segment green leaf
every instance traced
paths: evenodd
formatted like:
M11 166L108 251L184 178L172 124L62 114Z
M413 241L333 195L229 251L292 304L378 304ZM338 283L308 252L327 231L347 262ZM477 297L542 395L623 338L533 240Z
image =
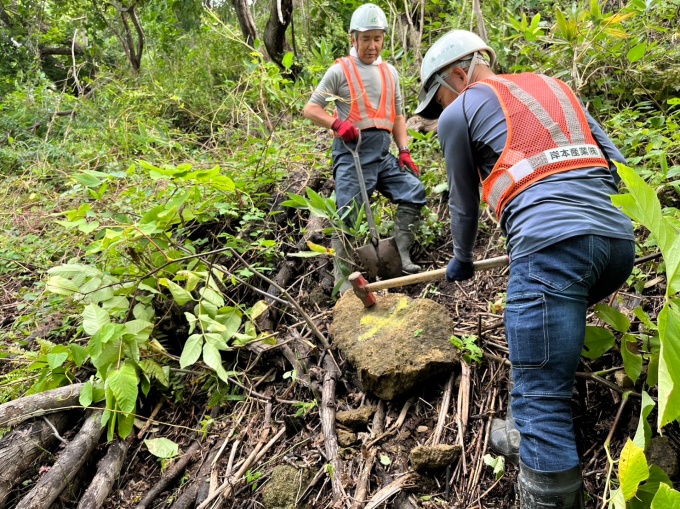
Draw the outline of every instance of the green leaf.
M625 315L613 307L603 304L597 304L595 307L595 312L598 317L617 331L625 334L630 328L630 321Z
M652 499L651 509L680 509L680 493L665 484L660 484L659 488L653 500Z
M220 379L226 382L229 381L227 372L223 369L221 355L218 349L214 346L206 342L203 348L203 359L206 364L216 372Z
M619 469L619 479L621 488L626 501L630 500L636 493L640 483L649 477L649 471L646 458L643 450L634 444L632 440L628 439L620 456Z
M93 387L91 381L87 381L83 386L80 393L79 398L79 403L84 407L89 407L93 400Z
M504 475L505 471L505 459L503 456L499 456L495 457L487 453L483 458L484 463L489 466L493 468L493 472L497 481L499 479Z
M584 346L582 353L583 356L590 359L597 359L614 346L616 341L613 333L609 330L602 327L592 326L586 326L586 334Z
M637 340L635 336L626 333L622 338L621 345L621 352L626 374L634 383L636 383L642 371L643 360L641 355L633 352L630 348L630 345L637 345Z
M145 320L136 319L127 322L124 324L125 328L129 334L136 335L143 331L151 331L155 325L153 323Z
M287 253L288 258L289 257L310 258L323 256L327 254L328 253L322 253L311 251L301 251L299 252L291 253Z
M131 413L135 411L138 392L138 386L139 380L134 366L130 362L125 362L119 369L115 369L108 373L105 383L106 388L110 389L121 411L125 413Z
M643 58L645 54L647 46L647 41L643 41L629 50L627 54L627 57L630 63L634 63Z
M128 414L119 414L118 419L118 429L117 429L119 437L124 440L132 433L134 425L135 415L132 413Z
M95 304L90 304L83 310L83 329L87 335L94 335L106 324L110 323L110 318L108 312Z
M677 368L680 364L680 323L680 311L675 304L667 302L658 316L659 335L661 344L658 373L658 399L659 409L658 426L661 427L680 418L680 372Z
M637 447L644 450L647 446L651 437L652 432L651 427L647 419L654 407L655 403L645 390L642 393L642 399L640 415L636 432L633 441Z
M293 63L294 58L294 54L291 52L287 52L284 56L282 60L282 64L285 69L290 69Z
M183 369L194 364L200 357L203 344L202 334L194 334L187 339L180 358L180 367Z
M53 370L59 367L66 361L68 357L68 353L63 352L61 353L50 353L46 356L49 367Z
M385 466L387 466L391 465L392 461L391 460L387 455L383 454L381 454L379 459L381 464Z
M214 290L208 287L203 287L199 292L203 299L205 299L211 303L215 306L219 308L225 305L223 296Z
M646 227L657 242L666 263L666 270L668 281L666 296L670 297L680 291L680 237L672 224L662 214L661 206L655 190L650 186L632 169L624 165L617 163L618 172L630 193L614 195L611 199L613 203L621 208L629 216Z
M174 442L166 438L157 438L155 439L146 439L144 442L150 453L158 458L167 459L177 456L179 452L179 446Z
M159 285L167 287L170 291L174 299L179 306L182 306L189 302L193 300L191 293L172 281L171 281L166 278L159 278Z
M48 279L46 285L46 289L51 292L60 295L69 296L79 291L79 287L74 283L70 280L59 276L53 276Z
M88 354L87 349L80 345L73 343L69 343L69 347L74 364L78 367L81 367L87 358Z
M255 320L258 317L264 312L268 309L268 305L265 300L260 300L254 304L251 310L250 316L251 320Z

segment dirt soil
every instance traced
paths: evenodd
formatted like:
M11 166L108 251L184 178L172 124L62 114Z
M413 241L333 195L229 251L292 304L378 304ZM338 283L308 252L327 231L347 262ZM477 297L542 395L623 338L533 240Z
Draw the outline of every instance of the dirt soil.
M357 488L365 487L368 507L422 508L518 508L514 485L517 471L510 463L499 479L483 459L489 454L488 434L492 418L505 415L509 372L502 316L502 299L507 283L507 269L495 269L462 283L419 284L397 290L414 298L429 298L448 308L455 320L454 335L476 336L485 356L479 364L470 364L467 371L442 374L413 392L386 403L360 390L354 369L335 348L321 356L315 331L290 309L284 310L277 320L276 346L251 346L236 351L225 361L237 372L230 387L201 372L175 370L171 390L162 396L153 391L140 403L138 425L129 441L129 453L111 494L103 505L107 509L136 508L147 492L176 470L177 474L148 507L159 508L194 507L193 503L181 506L190 491L222 487L228 495L218 505L210 504L206 507L262 508L263 494L276 466L291 466L304 473L299 478L312 480L297 488L298 507L341 507L333 502L341 492L346 503L342 507L362 507L356 502ZM640 408L639 383L624 402L619 353L613 351L594 361L582 360L573 397L574 422L588 496L587 507L602 507L609 467L604 444L609 439L613 458L617 457L627 438L635 433ZM322 282L328 279L330 263L322 260L316 266L297 267L297 279L286 287L312 318L317 331L328 337L333 302ZM408 455L416 445L461 444L463 452L457 461L445 469L413 473ZM336 461L328 468L334 449L325 437L324 404L338 412L372 405L379 415L353 430L334 424L339 442ZM53 507L77 507L78 496L86 488L107 445L102 440L97 451ZM658 290L651 286L643 296L626 287L620 293L623 311L633 309L641 297L643 306L653 317L661 301ZM502 242L490 218L478 241L477 258L502 255ZM181 445L179 458L163 461L149 454L144 439L165 437ZM13 507L50 465L50 457L42 458L13 492L7 507ZM450 243L437 251L416 253L415 258L427 268L441 268L449 260ZM673 453L680 451L680 433L675 425L665 430ZM201 446L184 468L177 468L183 454L198 440ZM381 506L378 502L381 489L394 488ZM328 366L338 366L339 376L330 378ZM339 482L332 484L329 473L335 473ZM9 308L10 302L0 302L0 308ZM332 385L332 401L325 400ZM441 406L448 406L448 411L440 416Z

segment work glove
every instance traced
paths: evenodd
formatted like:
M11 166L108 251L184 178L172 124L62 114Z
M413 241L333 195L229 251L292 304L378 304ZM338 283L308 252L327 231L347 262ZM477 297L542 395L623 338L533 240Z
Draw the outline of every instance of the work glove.
M333 131L337 133L345 142L352 142L357 140L359 136L359 131L351 122L337 118L333 123L331 127Z
M402 148L399 152L399 165L402 171L406 168L413 173L416 177L420 178L420 173L419 169L412 159L408 148Z
M454 258L448 264L446 272L446 279L448 282L461 281L472 278L474 274L473 262L462 262Z

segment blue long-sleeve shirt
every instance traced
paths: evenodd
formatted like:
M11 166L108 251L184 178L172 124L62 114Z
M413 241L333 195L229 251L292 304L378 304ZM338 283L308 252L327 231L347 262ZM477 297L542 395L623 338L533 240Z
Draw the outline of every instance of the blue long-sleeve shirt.
M500 219L501 228L507 240L507 249L512 259L525 256L557 242L576 235L595 234L617 238L634 239L631 221L611 203L610 195L617 193L618 176L613 161L625 163L625 159L594 119L586 111L586 116L594 137L610 164L610 171L603 168L585 168L558 173L542 179L521 192L506 207ZM480 182L488 176L502 153L507 139L506 120L498 99L490 87L481 85L470 88L445 109L439 120L438 135L445 158L449 185L449 206L455 257L462 261L472 261L480 210Z

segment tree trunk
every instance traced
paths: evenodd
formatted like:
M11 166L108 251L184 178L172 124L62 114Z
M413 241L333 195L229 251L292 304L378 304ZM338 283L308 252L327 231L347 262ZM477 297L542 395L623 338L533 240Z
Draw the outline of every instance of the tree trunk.
M58 439L57 433L61 434L67 429L69 421L69 412L61 412L50 416L51 427L46 420L42 418L20 426L4 437L0 443L0 508L4 508L8 495L15 484L21 480L22 473L30 467L33 462L45 452L51 449Z
M118 438L109 445L106 455L99 461L96 474L86 491L81 498L78 505L78 509L96 509L100 508L109 494L119 474L126 457L130 442L125 440Z
M56 412L68 407L79 406L78 402L79 398L80 392L84 384L80 383L20 398L6 403L0 406L0 427L10 427L30 418Z
M257 31L247 0L232 0L232 5L234 6L242 33L246 42L249 46L253 46L256 39L258 38Z
M293 8L293 0L271 0L270 16L265 29L264 39L264 43L269 56L279 67L283 68L282 61L286 48L286 31L292 20Z
M50 470L38 480L34 487L17 505L15 509L44 509L50 506L75 476L94 450L104 429L101 425L101 413L97 411L91 411L77 435L65 448Z

